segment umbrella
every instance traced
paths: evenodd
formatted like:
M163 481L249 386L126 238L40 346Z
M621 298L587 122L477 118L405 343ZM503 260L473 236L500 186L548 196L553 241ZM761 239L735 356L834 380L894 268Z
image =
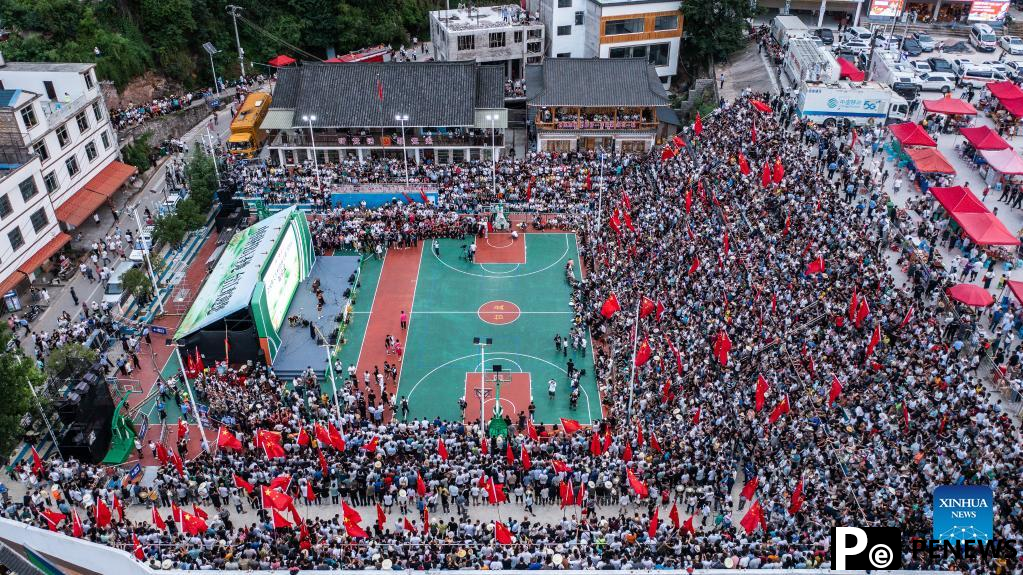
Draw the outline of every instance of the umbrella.
M967 305L975 307L985 307L991 305L994 301L993 296L983 288L974 284L962 283L951 287L946 290L947 295L953 299Z

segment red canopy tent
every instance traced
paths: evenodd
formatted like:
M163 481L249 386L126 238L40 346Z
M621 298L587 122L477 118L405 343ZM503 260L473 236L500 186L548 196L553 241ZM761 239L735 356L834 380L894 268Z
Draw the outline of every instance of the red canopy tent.
M1004 99L1000 99L1000 102L1003 107L1014 116L1019 117L1023 117L1023 96L1018 98Z
M981 154L984 158L995 171L1005 174L1014 175L1023 174L1023 161L1014 150L1009 148L1000 150L982 150Z
M936 143L926 132L922 127L913 122L905 122L903 123L890 125L889 129L897 140L904 146L914 146L937 147Z
M1017 299L1019 301L1023 304L1023 282L1019 281L1007 280L1007 286Z
M836 58L840 68L840 78L847 78L853 81L859 82L864 80L865 76L864 72L860 70L851 62L843 58Z
M972 146L978 150L1000 150L1010 148L1010 145L988 126L979 126L981 127L960 128L960 132Z
M296 63L296 60L286 55L279 55L274 58L268 61L270 65L276 67L281 67L288 66L292 64Z
M933 187L928 190L963 230L970 239L980 245L1020 245L1019 240L1011 233L1005 227L969 189L961 186L953 187Z
M1023 98L1023 91L1014 83L1010 81L1002 81L998 82L992 82L987 84L986 87L994 96L1000 100Z
M962 283L951 287L946 290L947 295L951 298L967 305L975 307L985 307L991 305L994 301L993 296L982 287L974 284Z
M941 114L964 115L975 115L978 113L975 107L961 99L957 98L952 98L947 95L945 97L933 100L923 100L924 109L928 112Z
M955 170L939 150L935 148L907 148L906 151L919 172L926 173L956 174Z

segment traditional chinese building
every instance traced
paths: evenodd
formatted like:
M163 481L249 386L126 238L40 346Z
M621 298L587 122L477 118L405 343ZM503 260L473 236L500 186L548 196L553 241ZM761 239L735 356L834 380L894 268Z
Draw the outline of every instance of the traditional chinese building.
M272 132L270 143L271 159L283 165L300 163L315 156L321 164L334 163L342 159L402 158L406 151L410 162L432 161L440 164L475 159L489 159L503 148L508 115L503 103L504 73L503 67L482 65L472 61L457 62L311 63L279 70L270 110L261 127Z
M536 150L554 152L603 149L624 152L647 152L664 133L673 132L678 123L677 115L669 108L669 100L653 65L643 58L613 59L588 59L558 58L545 60L542 65L527 67L527 94L530 127L536 137Z

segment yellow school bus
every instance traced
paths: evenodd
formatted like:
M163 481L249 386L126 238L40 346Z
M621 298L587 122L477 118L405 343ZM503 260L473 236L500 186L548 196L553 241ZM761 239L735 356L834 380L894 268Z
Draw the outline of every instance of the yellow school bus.
M247 158L253 158L258 154L266 138L266 131L259 128L265 117L271 102L270 94L263 92L253 92L248 95L231 123L231 133L228 143L228 149L231 154Z

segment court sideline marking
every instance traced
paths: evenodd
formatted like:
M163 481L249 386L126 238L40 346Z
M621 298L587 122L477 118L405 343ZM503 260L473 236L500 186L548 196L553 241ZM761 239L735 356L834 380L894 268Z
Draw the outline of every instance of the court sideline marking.
M393 397L399 397L401 377L404 371L404 363L409 353L408 344L411 338L414 317L413 313L417 290L420 276L423 270L422 260L427 250L424 239L424 245L421 253L415 278L415 284L412 291L412 296L411 303L408 314L408 324L404 334L404 343L405 349L404 353L401 357L401 362L396 379ZM395 410L391 409L391 419L393 420L395 416ZM433 253L433 249L431 247L428 252Z

